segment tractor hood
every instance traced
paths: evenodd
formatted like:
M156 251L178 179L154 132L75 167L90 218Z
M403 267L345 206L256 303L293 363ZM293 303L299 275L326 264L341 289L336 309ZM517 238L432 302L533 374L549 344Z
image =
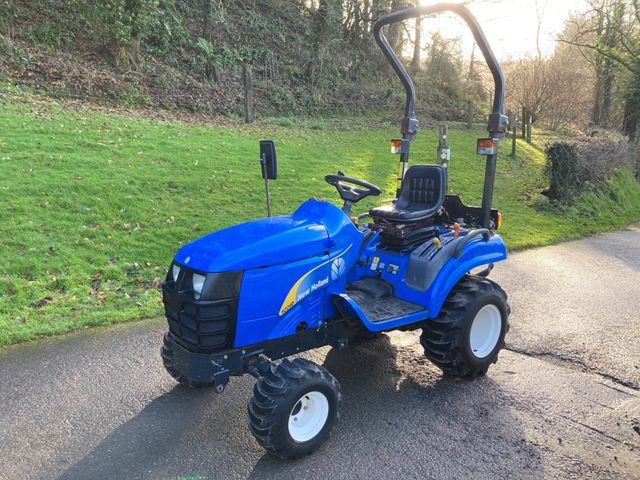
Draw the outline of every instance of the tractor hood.
M334 205L324 202L309 200L301 205L292 215L266 218L248 222L229 227L202 237L182 247L175 256L175 261L192 269L203 272L217 272L253 269L291 262L311 257L327 255L335 244L335 239L341 237L344 229L357 230L347 216Z

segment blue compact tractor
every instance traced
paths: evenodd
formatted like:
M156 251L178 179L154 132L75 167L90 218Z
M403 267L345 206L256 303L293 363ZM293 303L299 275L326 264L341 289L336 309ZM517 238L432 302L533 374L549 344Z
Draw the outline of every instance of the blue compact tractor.
M161 352L165 368L177 381L192 387L212 387L220 394L233 376L249 374L258 379L248 406L249 427L260 446L281 458L295 458L313 451L327 438L339 415L341 397L339 383L329 370L297 355L318 347L348 348L353 341L393 330L422 330L420 340L427 358L448 375L471 378L484 374L497 359L508 328L509 308L505 291L487 278L495 262L507 259L505 245L497 233L502 216L491 206L499 141L507 130L507 119L503 113L504 83L500 68L476 20L465 7L458 4L439 4L406 9L381 17L374 25L375 38L406 90L405 114L401 124L402 139L391 142L401 161L400 185L394 203L369 210L369 225L351 218L352 205L367 197L380 195L381 190L371 183L339 173L325 177L344 201L342 208L315 199L304 201L292 215L264 218L223 229L189 243L176 253L163 286L163 299L169 326ZM464 205L458 196L446 194L446 170L440 165L408 165L410 144L417 132L414 84L382 33L385 25L443 11L451 11L462 17L469 26L494 78L495 88L492 111L488 117L489 138L478 140L478 153L487 157L481 208ZM275 177L275 148L268 141L261 144L263 178Z

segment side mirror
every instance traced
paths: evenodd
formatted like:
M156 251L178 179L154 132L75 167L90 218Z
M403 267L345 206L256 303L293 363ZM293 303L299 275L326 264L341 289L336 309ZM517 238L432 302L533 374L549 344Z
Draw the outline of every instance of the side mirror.
M273 180L277 179L277 162L275 144L274 140L260 140L260 162L262 166L262 175L265 180Z

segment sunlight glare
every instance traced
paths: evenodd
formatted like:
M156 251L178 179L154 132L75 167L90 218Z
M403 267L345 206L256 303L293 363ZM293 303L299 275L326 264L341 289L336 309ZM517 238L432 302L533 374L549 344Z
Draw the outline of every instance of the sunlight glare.
M497 57L501 59L512 57L519 57L536 54L536 33L538 25L538 11L541 15L540 49L543 55L550 55L555 45L555 37L562 29L566 18L573 12L578 12L585 7L585 0L478 0L467 2L459 1L455 3L465 3L478 20ZM455 16L447 15L423 22L423 38L426 44L430 35L437 32L448 38L460 37L462 41L462 49L466 57L470 55L473 42L472 35L462 20ZM421 6L441 3L434 0L420 0Z

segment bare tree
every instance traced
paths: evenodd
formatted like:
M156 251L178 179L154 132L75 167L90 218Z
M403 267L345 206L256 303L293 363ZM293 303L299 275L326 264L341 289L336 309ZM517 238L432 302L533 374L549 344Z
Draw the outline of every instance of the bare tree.
M551 58L547 60L546 74L548 78L548 90L549 98L543 115L545 123L553 130L557 130L567 125L582 126L588 124L590 119L589 113L594 93L594 80L595 76L593 67L579 51L579 47L563 44L558 44Z
M526 114L532 116L535 122L543 116L550 99L551 84L550 79L548 74L549 64L548 60L543 58L528 57L506 63L504 64L507 82L508 101L512 106L516 106L526 111Z
M615 78L621 76L624 80L624 91L623 120L621 126L630 139L634 139L640 122L640 0L590 0L590 9L587 13L587 19L572 36L561 36L560 41L573 45L590 49L593 53L596 67L596 90L593 113L593 121L597 124L609 124L611 120L611 107L613 100ZM619 74L616 70L621 70L625 74Z
M537 58L542 60L542 53L540 45L540 41L542 25L544 18L545 11L548 4L548 0L546 0L541 4L539 0L535 1L536 14L537 18L536 41Z

